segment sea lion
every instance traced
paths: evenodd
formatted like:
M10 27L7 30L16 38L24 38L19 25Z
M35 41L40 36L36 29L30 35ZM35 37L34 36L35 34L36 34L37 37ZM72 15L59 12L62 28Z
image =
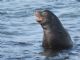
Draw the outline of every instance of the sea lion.
M55 14L48 10L36 10L35 13L35 15L37 19L36 19L38 23L42 26L44 34L43 39L43 43L42 44L43 48L48 49L58 49L59 50L71 48L73 45L73 43L70 36L66 30L63 26L59 19L58 18Z

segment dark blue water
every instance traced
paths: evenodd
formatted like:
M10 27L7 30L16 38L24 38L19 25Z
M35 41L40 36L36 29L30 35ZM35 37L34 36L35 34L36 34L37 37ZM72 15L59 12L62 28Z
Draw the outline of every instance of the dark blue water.
M0 0L0 60L79 60L80 58L80 4L79 0ZM56 55L54 57L50 57L39 54L39 53L43 51L42 47L41 46L42 41L43 33L41 26L36 22L34 14L35 9L38 9L36 8L48 9L54 12L59 18L63 24L66 29L67 29L71 36L74 43L74 47L69 51L66 51L60 52Z

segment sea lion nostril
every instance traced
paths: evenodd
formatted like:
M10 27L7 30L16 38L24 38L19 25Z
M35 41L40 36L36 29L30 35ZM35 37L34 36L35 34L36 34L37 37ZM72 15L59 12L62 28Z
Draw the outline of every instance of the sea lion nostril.
M37 20L37 22L42 22L39 20Z

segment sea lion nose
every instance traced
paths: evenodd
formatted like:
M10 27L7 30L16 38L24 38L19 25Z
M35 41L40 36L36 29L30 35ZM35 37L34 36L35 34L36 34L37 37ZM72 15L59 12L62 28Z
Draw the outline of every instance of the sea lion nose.
M39 21L38 19L37 22L41 23L40 19Z
M43 21L42 18L37 18L37 22L42 22Z
M35 12L35 14L37 22L41 22L43 19L43 15L42 17L40 12Z

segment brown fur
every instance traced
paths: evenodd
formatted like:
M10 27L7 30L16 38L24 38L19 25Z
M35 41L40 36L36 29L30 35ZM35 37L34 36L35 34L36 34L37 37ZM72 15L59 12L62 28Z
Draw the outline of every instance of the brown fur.
M57 16L52 13L52 12L48 10L43 10L45 11L40 12L42 11L36 11L36 14L35 15L37 16L37 20L39 23L39 25L40 23L43 29L43 31L44 33L42 46L46 49L65 49L69 48L73 46L73 43L70 36L66 30L65 30ZM44 13L42 16L41 13Z

